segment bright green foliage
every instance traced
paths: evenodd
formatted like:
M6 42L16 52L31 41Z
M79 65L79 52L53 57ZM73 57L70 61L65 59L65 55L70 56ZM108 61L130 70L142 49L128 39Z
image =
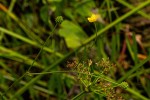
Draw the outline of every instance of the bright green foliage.
M0 100L56 100L112 100L127 100L131 99L136 100L149 100L150 96L150 83L149 79L150 71L149 65L150 57L150 41L149 12L148 5L150 4L150 0L1 0L0 5L0 81ZM90 23L87 20L92 14L101 16L96 18L96 22Z
M61 29L59 31L59 35L63 37L64 37L65 40L68 47L71 48L76 48L82 45L83 42L87 37L86 33L85 33L79 25L77 25L70 21L66 20L61 24Z

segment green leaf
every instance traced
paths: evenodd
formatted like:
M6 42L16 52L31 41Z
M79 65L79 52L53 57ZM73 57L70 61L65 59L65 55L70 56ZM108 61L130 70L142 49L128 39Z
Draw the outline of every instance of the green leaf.
M67 21L64 21L61 25L62 28L59 30L59 35L63 37L64 37L65 40L68 47L70 48L74 48L79 47L82 43L87 37L86 33L84 32L80 26L75 24L72 22L65 20Z

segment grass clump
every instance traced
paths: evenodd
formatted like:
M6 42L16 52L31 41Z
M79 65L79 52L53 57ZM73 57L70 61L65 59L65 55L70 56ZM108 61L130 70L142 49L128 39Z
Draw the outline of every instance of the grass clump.
M126 100L130 99L137 100L139 99L144 100L149 100L150 97L149 80L150 69L148 68L150 59L149 52L149 8L150 0L145 1L143 0L136 2L132 0L127 1L123 0L115 0L117 1L107 0L98 1L90 0L72 0L72 2L65 0L43 0L27 1L14 0L4 1L6 0L0 2L0 18L2 19L0 22L0 96L2 100L27 100L25 99L34 100L42 100L40 99L49 100L53 99L56 100L71 99L73 100L78 99L87 100L91 99L98 100Z

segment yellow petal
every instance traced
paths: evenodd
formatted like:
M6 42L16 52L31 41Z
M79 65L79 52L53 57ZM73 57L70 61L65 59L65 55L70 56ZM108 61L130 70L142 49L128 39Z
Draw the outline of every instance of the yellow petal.
M91 17L88 17L88 21L90 22L94 22L98 20L99 16L98 14L92 14Z

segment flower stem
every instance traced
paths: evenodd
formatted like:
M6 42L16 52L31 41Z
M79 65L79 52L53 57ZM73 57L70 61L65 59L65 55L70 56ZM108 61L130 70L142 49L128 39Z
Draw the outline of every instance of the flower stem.
M78 98L83 95L83 94L87 92L85 91L83 91L71 99L72 100L80 99Z
M43 44L40 50L35 58L30 66L24 74L13 82L6 91L2 94L2 99L4 95L16 84L25 76L29 73L30 70L33 66L35 62L38 58L42 52L44 47L45 46L47 42L53 34L53 33L57 26L57 22L53 30L52 31L52 35L51 33Z

